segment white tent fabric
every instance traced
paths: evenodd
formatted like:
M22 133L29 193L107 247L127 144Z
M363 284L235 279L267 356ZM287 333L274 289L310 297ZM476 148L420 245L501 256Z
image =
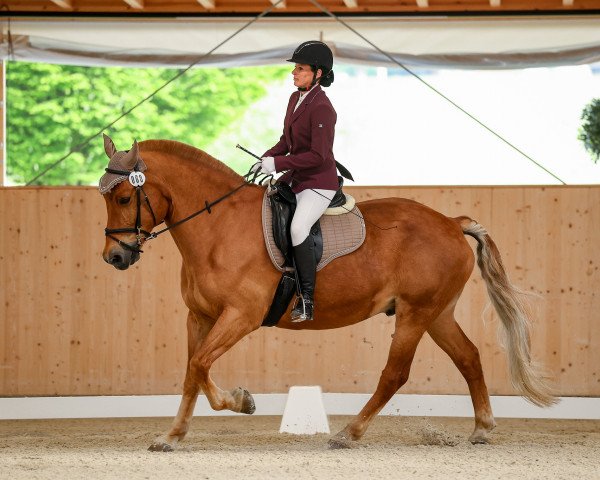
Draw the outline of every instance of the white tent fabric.
M372 17L368 18L344 18L345 22L398 61L410 67L478 69L498 69L588 64L600 61L600 18L546 18L481 20L465 19L406 19ZM180 20L92 21L74 20L12 21L10 37L5 23L0 56L9 60L95 66L103 65L147 67L151 66L184 67L194 62L247 23L249 19L191 19ZM330 18L263 18L244 30L213 53L200 61L198 66L221 66L225 67L282 63L300 41L320 38L333 48L337 62L385 66L395 65L340 23Z

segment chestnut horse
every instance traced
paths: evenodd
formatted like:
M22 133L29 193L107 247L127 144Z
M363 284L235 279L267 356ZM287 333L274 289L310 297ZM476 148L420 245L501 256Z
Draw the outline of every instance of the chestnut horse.
M482 226L468 217L450 218L414 201L395 197L361 202L359 206L368 224L365 242L356 252L337 259L319 272L315 301L315 320L292 324L286 314L277 327L296 330L339 328L357 323L383 312L396 315L395 329L388 358L375 392L357 416L328 442L331 447L346 448L362 437L373 418L407 380L415 350L425 331L448 354L467 382L474 407L475 427L469 440L474 443L486 443L495 423L477 349L464 334L454 317L454 309L474 266L474 254L464 235L472 236L478 243L477 260L490 297L506 332L506 347L512 383L518 393L536 405L547 406L556 401L530 359L529 323L517 289L509 282L495 244ZM150 446L150 450L170 451L186 436L200 388L214 410L254 413L254 401L249 392L238 387L227 392L216 385L209 374L212 364L242 338L259 327L269 308L280 274L273 266L264 245L261 218L264 187L248 184L212 208L210 212L176 226L170 231L183 259L181 278L182 296L187 307L188 359L181 403L171 429ZM136 222L137 209L141 209L141 229L149 232L163 220L168 227L204 206L204 200L212 201L239 187L244 181L241 176L203 151L175 141L151 140L135 144L123 159L126 170L131 171L141 158L147 167L144 191L150 206L142 196L141 207L136 207L136 190L129 181L122 181L105 194L109 229L132 228ZM107 236L102 258L119 269L125 269L139 259L134 233L120 232ZM105 150L110 159L117 152L112 141L105 136ZM382 226L396 226L387 230L369 227L369 222Z

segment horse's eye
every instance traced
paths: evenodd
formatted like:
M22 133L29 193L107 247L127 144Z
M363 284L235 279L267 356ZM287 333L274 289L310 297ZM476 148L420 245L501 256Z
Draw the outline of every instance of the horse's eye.
M122 197L118 199L118 203L121 205L125 205L129 203L130 201L130 197Z

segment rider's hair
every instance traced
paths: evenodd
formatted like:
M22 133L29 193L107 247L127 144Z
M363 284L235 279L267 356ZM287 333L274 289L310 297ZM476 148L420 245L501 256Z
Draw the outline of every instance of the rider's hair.
M322 66L317 67L311 65L311 70L316 73L317 70L320 69L322 73L321 77L319 79L319 84L323 87L328 87L333 83L334 79L334 75L333 70L330 70L325 76L325 72L328 70L327 68Z

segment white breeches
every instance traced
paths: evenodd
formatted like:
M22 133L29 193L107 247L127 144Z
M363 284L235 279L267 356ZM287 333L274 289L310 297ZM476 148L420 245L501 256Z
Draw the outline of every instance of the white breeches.
M334 190L314 189L316 190L306 189L296 194L297 206L291 224L291 233L292 245L296 246L300 244L308 237L311 228L315 223L323 214L328 207L336 191Z

